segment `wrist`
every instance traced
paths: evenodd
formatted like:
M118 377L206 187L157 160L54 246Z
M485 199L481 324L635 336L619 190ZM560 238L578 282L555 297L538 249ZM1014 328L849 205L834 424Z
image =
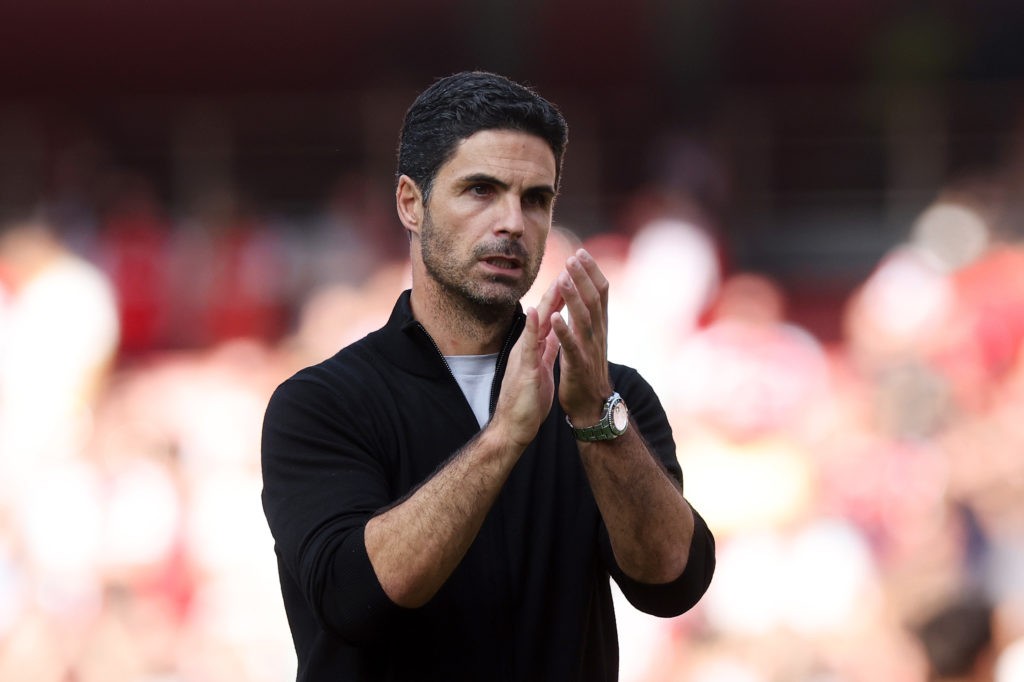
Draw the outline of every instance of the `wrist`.
M603 407L604 399L596 402L596 408L592 409L572 411L565 411L566 420L573 426L585 426L595 424L603 418Z
M587 421L575 420L567 413L566 420L577 440L587 442L611 440L617 438L626 432L629 424L629 413L624 401L617 392L613 392L602 402L598 418Z
M583 397L562 403L563 409L570 422L575 425L588 425L597 423L603 416L605 403L614 392L613 388L609 384L598 390Z
M496 413L480 433L478 438L484 441L489 449L513 456L517 458L536 436L536 428L531 433L520 427L513 426L508 420L502 418Z

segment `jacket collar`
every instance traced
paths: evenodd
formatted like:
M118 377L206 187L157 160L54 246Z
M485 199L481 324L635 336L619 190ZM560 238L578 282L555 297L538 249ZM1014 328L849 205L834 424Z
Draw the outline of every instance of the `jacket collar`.
M411 290L406 290L399 296L388 321L384 327L370 335L369 339L376 349L395 365L415 375L435 379L446 378L452 375L438 347L421 323L414 318L411 307ZM522 332L525 324L525 317L521 305L517 305L517 310L498 361L498 366L503 366L512 346Z

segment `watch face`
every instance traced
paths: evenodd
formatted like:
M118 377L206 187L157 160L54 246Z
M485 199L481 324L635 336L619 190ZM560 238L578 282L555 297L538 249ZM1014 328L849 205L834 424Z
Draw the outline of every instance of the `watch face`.
M628 424L628 412L624 402L620 400L613 406L612 413L612 421L615 430L620 433L624 432Z

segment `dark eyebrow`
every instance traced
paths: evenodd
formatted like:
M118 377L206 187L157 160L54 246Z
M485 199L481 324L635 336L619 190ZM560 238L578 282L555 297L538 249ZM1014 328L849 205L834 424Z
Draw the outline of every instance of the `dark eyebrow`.
M478 183L484 183L489 184L504 190L508 190L510 186L505 182L485 173L475 173L461 178L461 182L466 185L470 185ZM539 193L553 197L556 193L554 188L550 185L540 185L526 188L524 194L535 193Z
M538 185L540 186L531 187L526 190L525 194L538 194L548 199L553 199L556 195L556 191L549 185Z
M481 183L493 185L501 189L506 190L510 187L508 184L492 176L482 173L475 173L461 178L462 185L471 185Z

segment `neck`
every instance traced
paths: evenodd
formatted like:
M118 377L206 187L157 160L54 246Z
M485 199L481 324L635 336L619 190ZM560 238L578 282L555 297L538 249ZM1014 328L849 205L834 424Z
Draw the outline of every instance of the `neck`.
M411 303L414 317L422 324L438 346L443 355L479 355L499 352L515 312L515 306L484 306L475 304L442 289L427 278L427 286L412 286Z

